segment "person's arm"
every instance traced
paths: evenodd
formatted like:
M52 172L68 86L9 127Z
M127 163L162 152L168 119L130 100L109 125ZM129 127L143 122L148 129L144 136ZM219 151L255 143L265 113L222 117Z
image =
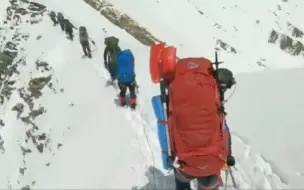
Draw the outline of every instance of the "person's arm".
M107 55L109 50L107 46L104 50L103 59L104 57L104 63L106 67L107 61Z
M73 24L69 21L69 24L73 27L71 28L77 29Z

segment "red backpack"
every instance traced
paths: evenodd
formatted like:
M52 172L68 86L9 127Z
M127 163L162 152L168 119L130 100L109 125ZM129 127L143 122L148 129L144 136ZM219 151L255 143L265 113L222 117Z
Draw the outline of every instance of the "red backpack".
M226 155L226 144L223 136L223 115L220 109L220 101L217 83L213 73L214 69L210 60L203 58L186 58L178 60L175 66L174 75L169 87L168 96L169 94L169 113L168 120L173 158L178 159L180 165L179 169L189 175L194 176L202 176L217 175L225 165Z

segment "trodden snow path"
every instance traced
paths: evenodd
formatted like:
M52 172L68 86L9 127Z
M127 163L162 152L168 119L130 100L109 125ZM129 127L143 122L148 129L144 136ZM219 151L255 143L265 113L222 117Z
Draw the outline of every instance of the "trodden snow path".
M232 140L234 152L234 156L236 157L237 162L235 168L232 168L233 172L234 172L239 189L284 189L289 188L280 177L273 169L270 163L266 160L258 153L254 151L250 144L247 143L244 139L233 133L232 134ZM232 181L229 178L231 186Z
M65 93L74 93L73 101L75 105L74 115L74 127L70 132L69 136L64 140L61 152L54 156L51 166L43 171L37 180L36 188L47 188L51 189L66 188L99 188L122 189L129 186L145 184L144 174L147 168L153 164L145 146L145 140L141 132L142 128L135 123L132 118L127 118L133 115L129 110L118 108L117 109L113 101L116 96L116 90L106 87L106 79L99 77L92 63L97 62L97 55L92 60L82 59L76 56L70 56L67 61L69 62L61 71L66 76L65 84L69 85ZM75 81L79 77L84 79ZM55 175L50 178L51 173ZM72 43L76 45L77 41ZM87 179L83 179L85 175Z
M233 145L235 155L237 158L237 162L236 166L232 168L233 174L236 180L237 185L237 189L282 189L288 187L280 177L280 176L273 171L271 164L266 161L260 154L254 152L251 147L246 141L236 134L232 133ZM155 130L153 130L154 126L148 124L148 117L140 107L141 99L140 101L140 93L138 99L139 104L136 111L130 111L129 108L120 108L125 110L125 118L130 121L132 126L141 138L136 138L144 140L142 143L141 150L145 155L146 160L151 160L153 169L149 170L150 174L149 184L145 186L145 188L162 189L164 188L169 189L174 189L173 177L168 179L169 181L162 180L163 184L157 183L158 177L154 170L156 160L159 160L160 156L159 152L158 143L156 139ZM222 171L222 175L225 185L220 189L227 189L225 188L233 189L233 183L231 177L229 176L227 181L225 181L227 175ZM107 72L106 74L103 69L100 73L103 78L109 78ZM191 186L195 188L195 182ZM172 171L166 174L172 174ZM111 85L116 89L115 86Z

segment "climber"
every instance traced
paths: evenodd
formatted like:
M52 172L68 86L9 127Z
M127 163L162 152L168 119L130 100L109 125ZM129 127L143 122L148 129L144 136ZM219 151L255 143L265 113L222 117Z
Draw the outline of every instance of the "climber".
M110 74L112 80L113 82L116 78L115 73L116 73L117 55L121 50L118 44L119 43L119 39L113 36L109 37L107 37L104 42L106 46L104 50L103 59L104 57L104 65Z
M85 27L84 26L80 26L79 29L79 38L84 54L90 58L92 57L91 52L89 40L89 36L87 31Z
M67 19L65 19L63 20L64 26L65 31L68 36L69 39L72 40L73 40L74 36L73 32L73 28L76 29L78 29Z
M59 23L58 22L56 18L56 13L53 11L51 11L49 15L52 21L53 21L53 25L55 26Z
M64 23L64 17L62 13L60 12L58 12L57 15L57 20L63 32L65 30Z
M135 67L134 69L135 64L135 60L132 51L128 49L122 51L120 51L117 56L116 72L115 76L117 76L118 84L120 91L119 97L120 103L123 107L124 106L128 103L130 105L131 109L135 109L136 107L136 90L138 87L135 77L136 77L135 72ZM129 89L130 97L130 101L128 102L127 103L126 94L127 89Z

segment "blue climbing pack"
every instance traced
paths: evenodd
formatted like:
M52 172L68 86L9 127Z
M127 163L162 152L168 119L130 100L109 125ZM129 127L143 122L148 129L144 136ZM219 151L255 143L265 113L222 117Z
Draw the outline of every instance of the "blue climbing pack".
M131 51L132 50L127 49L127 50L120 51L118 54L117 67L117 77L119 82L124 83L128 83L133 82L135 76L134 69L134 57Z

